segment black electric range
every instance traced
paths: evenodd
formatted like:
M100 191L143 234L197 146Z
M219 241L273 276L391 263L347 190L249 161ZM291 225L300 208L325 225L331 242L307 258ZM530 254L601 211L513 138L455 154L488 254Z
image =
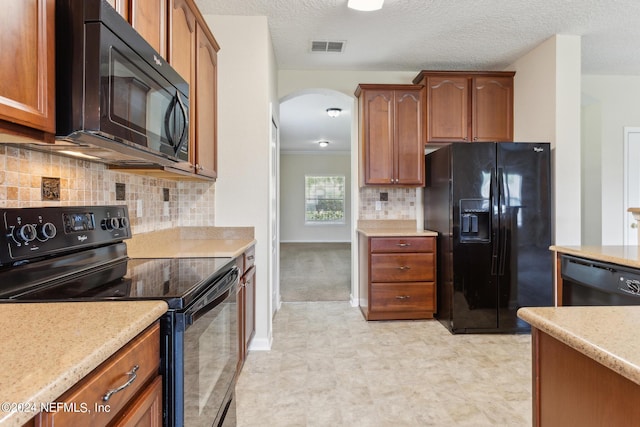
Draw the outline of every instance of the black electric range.
M114 301L121 300L164 300L170 309L161 319L161 373L163 377L163 426L217 425L235 419L234 390L238 352L236 296L239 276L235 261L231 258L168 258L132 259L128 257L125 240L131 237L127 206L84 206L11 209L0 209L2 233L0 237L0 302Z

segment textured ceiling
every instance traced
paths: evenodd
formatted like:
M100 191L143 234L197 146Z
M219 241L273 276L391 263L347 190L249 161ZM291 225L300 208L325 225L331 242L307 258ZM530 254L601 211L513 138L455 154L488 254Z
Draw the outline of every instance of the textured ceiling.
M360 12L346 8L347 0L195 0L204 14L229 15L267 15L279 69L308 69L410 71L436 69L500 70L554 34L582 35L582 58L583 74L640 74L640 0L385 0L382 11ZM346 44L344 53L310 53L310 40L345 40Z
M555 34L581 35L582 57L583 74L617 74L640 75L640 0L385 0L382 10L373 12L358 12L347 8L347 0L195 0L203 14L226 15L267 16L279 69L317 70L418 71L424 69L470 70L503 70L521 56ZM346 110L342 119L327 123L327 117L315 118L326 109L345 101L330 93L316 93L285 100L280 107L280 136L282 150L318 150L315 140L324 139L335 141L325 151L349 150L350 111ZM343 53L311 53L311 40L346 41Z

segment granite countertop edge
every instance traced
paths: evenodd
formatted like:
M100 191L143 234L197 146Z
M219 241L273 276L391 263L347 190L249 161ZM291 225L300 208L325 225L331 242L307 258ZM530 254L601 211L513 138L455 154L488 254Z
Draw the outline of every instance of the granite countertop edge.
M611 337L611 330L607 327L600 330L590 329L591 337L571 325L562 323L563 316L557 316L558 321L554 320L555 315L564 311L564 319L568 318L570 310L576 313L580 313L579 317L589 313L596 313L595 318L605 307L526 307L518 309L517 316L527 322L533 327L549 335L568 346L633 382L640 385L640 361L626 357L633 354L633 348L626 346L623 352L607 346L606 337ZM620 348L625 339L618 339L613 347ZM624 307L611 307L613 309L619 308L624 311ZM636 315L640 316L640 308L638 308Z
M555 252L599 261L612 263L633 268L640 268L640 251L638 246L632 245L624 246L626 245L584 245L570 246L552 245L549 249Z
M0 303L0 311L5 319L2 323L4 332L3 346L5 352L9 349L14 349L0 356L3 364L0 374L0 400L7 402L36 404L54 402L67 391L163 315L169 309L164 301L132 301L120 302L103 302L18 303ZM5 427L21 426L35 416L39 411L20 411L6 412L0 409L0 426ZM21 317L34 319L31 324L11 325L12 321ZM95 335L95 329L99 329L99 324L104 335L88 341L82 337ZM46 352L46 358L38 356Z

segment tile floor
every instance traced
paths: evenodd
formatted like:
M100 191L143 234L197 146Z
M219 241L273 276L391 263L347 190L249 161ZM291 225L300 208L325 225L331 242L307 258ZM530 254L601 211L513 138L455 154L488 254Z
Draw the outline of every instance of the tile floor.
M451 335L438 321L365 322L359 311L347 302L284 303L274 319L274 336L272 350L268 352L250 352L237 384L237 405L238 427L331 426L394 427L407 426L531 426L531 356L529 335Z

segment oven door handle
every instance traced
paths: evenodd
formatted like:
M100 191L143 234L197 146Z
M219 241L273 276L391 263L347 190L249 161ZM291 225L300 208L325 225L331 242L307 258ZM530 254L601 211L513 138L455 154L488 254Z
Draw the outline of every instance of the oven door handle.
M201 306L195 307L191 310L185 313L185 317L186 325L191 325L203 316L214 309L230 296L231 292L231 289L227 289L226 291L221 294L212 301Z

